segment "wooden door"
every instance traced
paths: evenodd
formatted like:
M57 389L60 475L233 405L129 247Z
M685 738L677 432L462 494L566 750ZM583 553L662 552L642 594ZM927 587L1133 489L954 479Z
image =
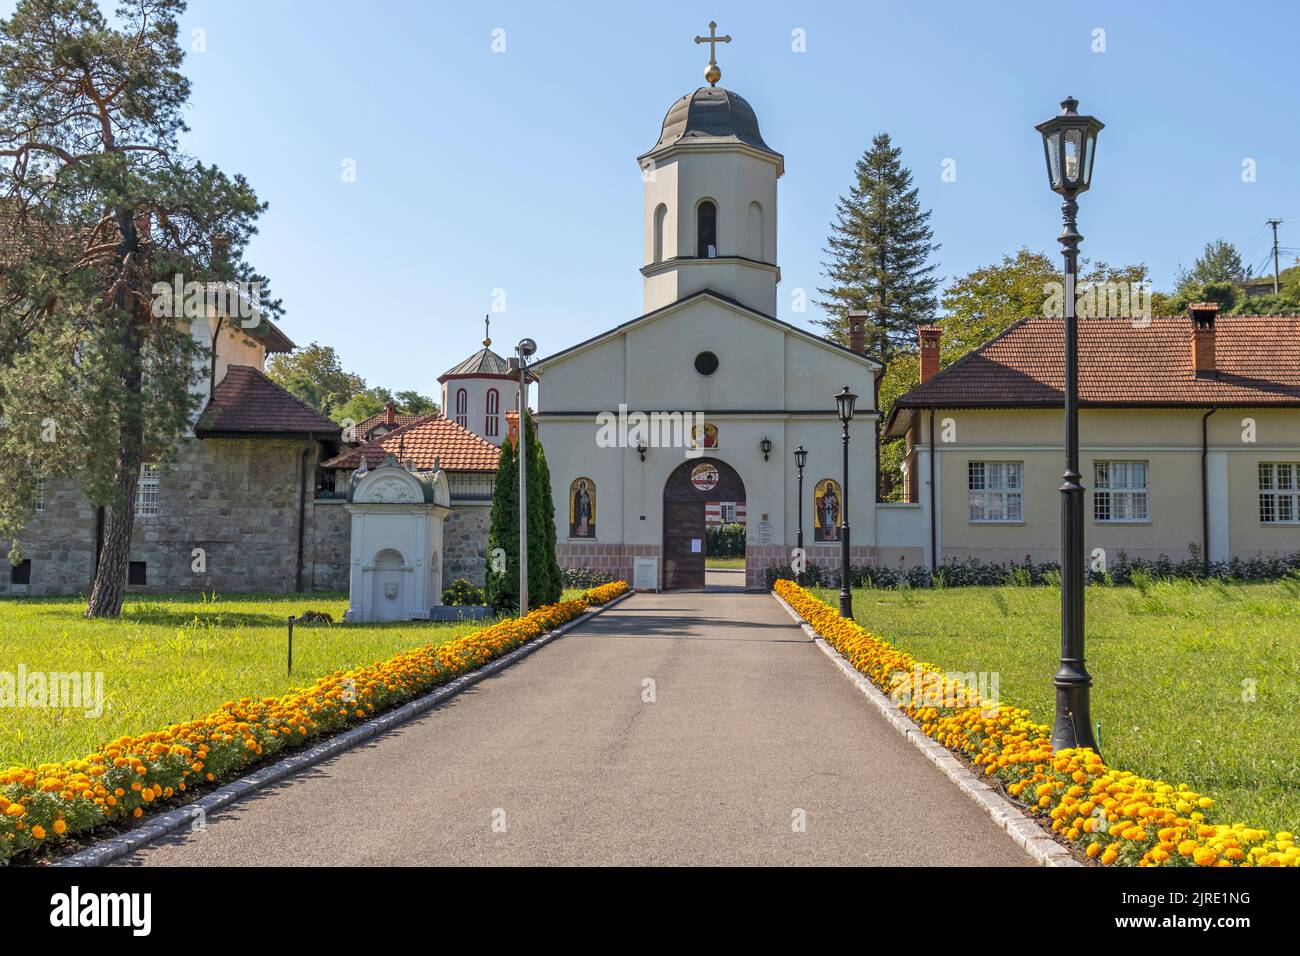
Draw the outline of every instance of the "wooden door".
M727 463L717 459L688 459L674 471L665 484L663 515L663 545L664 589L703 589L705 582L705 509L707 502L723 500L741 502L745 500L744 485L736 471Z

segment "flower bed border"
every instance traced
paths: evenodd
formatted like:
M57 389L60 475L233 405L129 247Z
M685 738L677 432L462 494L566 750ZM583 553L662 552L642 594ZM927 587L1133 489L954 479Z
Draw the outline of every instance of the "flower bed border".
M980 701L977 695L930 664L919 661L889 645L791 581L782 580L772 592L842 666L866 693L868 686L884 700L886 718L945 770L960 766L953 754L962 754L987 776L996 778L1013 798L1024 794L1029 801L1021 818L1043 826L1103 865L1300 866L1300 851L1290 831L1274 834L1239 823L1212 823L1199 811L1213 807L1214 801L1180 785L1176 787L1107 766L1098 754L1085 748L1052 751L1047 728L1033 722L1026 710ZM881 689L886 682L903 694L914 669L923 672L927 686L932 678L962 703L949 706L901 698L901 705L885 696ZM1001 825L1003 821L986 800L991 796L1010 803L996 792L983 796L967 790ZM922 734L937 753L920 744Z
M382 710L270 764L235 777L204 796L163 813L150 815L141 823L124 832L103 839L58 861L59 866L101 866L127 855L183 827L205 819L206 814L420 716L461 691L507 667L593 617L629 598L632 593L625 582L613 582L590 590L578 598L587 608L551 629L526 638L520 644L473 669L467 670L421 695L389 709ZM537 609L528 616L553 613L574 601ZM69 838L85 835L94 840L93 830L68 831ZM30 852L19 852L9 860L30 857ZM450 643L474 637L483 632L475 632ZM8 861L0 852L0 866ZM51 839L46 845L57 846Z

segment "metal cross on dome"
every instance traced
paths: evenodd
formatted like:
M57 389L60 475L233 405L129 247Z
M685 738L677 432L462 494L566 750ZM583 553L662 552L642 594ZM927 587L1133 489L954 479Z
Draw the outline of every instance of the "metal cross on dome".
M710 35L706 37L697 35L693 41L698 44L705 43L710 43L710 57L709 64L704 76L711 86L715 86L721 77L721 72L716 63L716 44L721 43L730 43L732 38L728 34L720 37L715 34L717 25L715 21L709 23Z

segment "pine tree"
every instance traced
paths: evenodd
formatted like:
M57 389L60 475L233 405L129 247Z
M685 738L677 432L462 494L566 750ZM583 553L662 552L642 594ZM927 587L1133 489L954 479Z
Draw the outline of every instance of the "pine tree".
M34 474L72 477L101 512L102 535L86 617L117 617L126 587L138 479L143 461L165 461L188 429L198 404L192 388L210 350L192 338L190 306L172 300L173 279L211 290L236 281L255 294L257 313L272 319L282 311L244 256L263 206L246 181L189 157L179 146L191 86L180 70L184 54L176 38L185 0L134 0L109 20L92 0L21 0L0 26L0 224L5 259L0 281L0 415L0 533L17 543L29 512ZM264 323L242 331L254 338L268 334Z
M865 310L870 314L865 329L868 344L883 361L915 344L917 326L930 322L936 307L934 266L927 261L938 248L928 224L931 212L921 209L910 171L900 163L901 149L892 146L888 133L879 133L855 167L856 180L848 196L840 198L825 252L831 259L823 264L830 285L817 291L825 298L818 303L829 315L819 323L828 329L829 338L848 345L848 311Z

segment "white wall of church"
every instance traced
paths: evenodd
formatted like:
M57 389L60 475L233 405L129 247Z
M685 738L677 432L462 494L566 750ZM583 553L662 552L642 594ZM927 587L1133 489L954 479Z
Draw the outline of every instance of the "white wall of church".
M682 448L648 448L644 464L634 448L602 448L597 445L598 424L595 418L551 418L541 414L541 438L550 466L559 542L617 545L660 545L663 536L662 502L665 485L675 469L690 460ZM824 477L842 481L841 425L831 412L822 421L776 413L764 416L710 416L708 421L718 427L719 446L703 453L733 466L744 483L751 534L764 520L770 527L771 543L793 546L796 542L798 493L792 451L801 444L809 451L804 484L805 544L813 544L813 488ZM852 423L849 489L849 518L855 544L867 546L876 544L875 462L873 417L865 414ZM596 535L594 539L569 538L568 499L571 483L585 477L596 483ZM769 460L764 460L760 443L766 437L774 443Z

